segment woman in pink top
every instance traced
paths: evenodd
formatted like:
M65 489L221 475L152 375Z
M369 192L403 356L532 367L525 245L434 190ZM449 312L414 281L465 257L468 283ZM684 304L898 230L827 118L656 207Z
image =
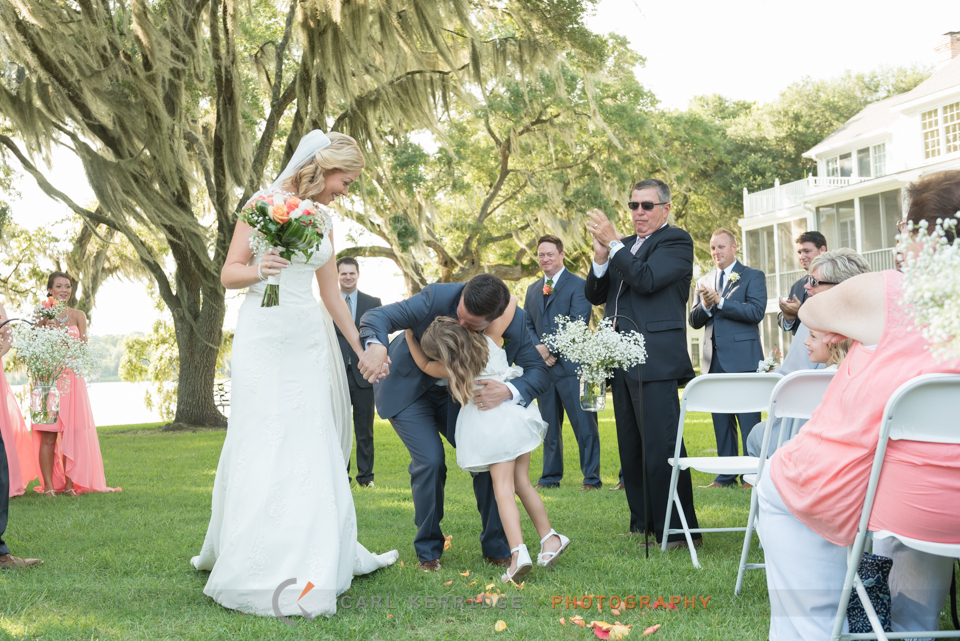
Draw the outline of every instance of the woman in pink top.
M855 341L819 407L798 435L775 453L759 484L760 513L758 530L764 546L771 611L770 639L829 639L846 571L846 547L854 541L876 446L883 410L889 397L901 384L919 375L938 372L960 373L960 361L939 364L929 352L927 343L901 310L902 275L894 271L859 275L805 302L799 315L805 325L830 334L825 340L849 338ZM869 528L887 529L909 537L952 543L960 543L960 447L896 440L889 444ZM891 582L893 630L936 629L953 561L877 541L874 552L894 558ZM910 187L911 205L908 221L949 216L960 209L960 175L960 171L938 173Z

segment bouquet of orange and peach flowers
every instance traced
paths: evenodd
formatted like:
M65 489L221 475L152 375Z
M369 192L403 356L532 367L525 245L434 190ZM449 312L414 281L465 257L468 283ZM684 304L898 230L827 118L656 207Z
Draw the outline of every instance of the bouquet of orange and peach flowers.
M42 320L56 320L61 323L66 320L66 303L61 300L56 300L51 296L49 296L34 308L34 316Z
M289 261L299 252L307 261L318 248L330 227L330 217L325 207L309 200L302 200L292 194L283 191L258 195L241 211L239 217L251 227L250 245L255 255L261 256L274 247L280 248L279 255ZM261 303L261 307L271 307L279 304L280 275L271 275L266 278L267 286Z

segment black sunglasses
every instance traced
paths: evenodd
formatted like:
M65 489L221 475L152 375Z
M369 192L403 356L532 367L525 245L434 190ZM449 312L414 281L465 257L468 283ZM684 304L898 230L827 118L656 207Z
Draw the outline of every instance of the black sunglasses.
M836 282L831 282L818 280L812 276L808 275L807 278L808 283L812 289L821 285L836 285L840 284Z
M655 203L650 201L636 202L632 201L627 204L630 210L634 211L641 207L644 211L649 211L653 210L655 206L669 204L669 201L665 202L661 202Z

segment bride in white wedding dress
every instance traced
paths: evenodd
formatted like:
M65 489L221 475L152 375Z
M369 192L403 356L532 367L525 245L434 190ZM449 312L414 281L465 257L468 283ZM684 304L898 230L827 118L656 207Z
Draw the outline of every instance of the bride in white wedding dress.
M341 356L330 318L334 319L352 346L359 351L359 335L339 290L329 220L323 242L307 262L299 254L290 262L271 252L255 258L249 245L250 226L239 220L220 279L228 289L249 288L238 318L232 353L232 401L231 416L214 483L211 518L200 555L190 560L195 569L211 571L203 592L225 607L259 615L334 615L337 597L350 588L353 576L369 573L396 562L397 550L375 556L357 542L356 514L345 464L350 454L349 401ZM324 205L345 194L364 166L356 141L342 134L312 131L302 139L292 159L268 191L289 191ZM281 274L279 306L260 307L267 276ZM311 290L315 274L324 305L317 306Z

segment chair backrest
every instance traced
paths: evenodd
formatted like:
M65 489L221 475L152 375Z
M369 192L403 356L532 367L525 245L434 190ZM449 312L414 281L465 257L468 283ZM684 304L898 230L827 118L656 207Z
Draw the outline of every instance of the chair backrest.
M884 410L877 446L859 526L860 531L866 532L889 438L896 434L898 439L951 444L960 443L960 416L956 409L956 401L960 396L960 374L926 374L914 378L901 385L889 398Z
M761 412L768 409L771 393L782 376L774 373L734 373L732 374L708 374L697 377L686 385L681 403L685 411L720 413L734 413Z
M884 412L884 422L889 424L889 439L956 444L960 444L960 414L957 403L960 398L960 374L927 374L912 379L900 387L889 400Z
M800 370L791 373L781 379L771 394L768 418L810 418L815 410L821 403L827 388L833 380L836 370Z

